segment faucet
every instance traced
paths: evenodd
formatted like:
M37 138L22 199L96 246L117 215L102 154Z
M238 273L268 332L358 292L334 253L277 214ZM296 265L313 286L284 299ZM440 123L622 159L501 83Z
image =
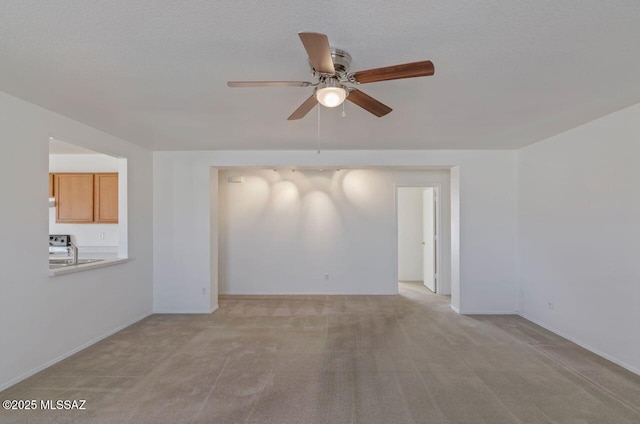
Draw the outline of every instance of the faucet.
M69 241L69 244L68 251L72 249L73 257L72 265L77 265L78 263L78 248L73 242Z

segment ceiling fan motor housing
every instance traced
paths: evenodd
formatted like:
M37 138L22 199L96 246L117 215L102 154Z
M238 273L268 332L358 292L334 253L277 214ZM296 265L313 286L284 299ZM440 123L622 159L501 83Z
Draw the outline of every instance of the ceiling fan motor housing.
M352 59L350 54L343 50L335 48L331 48L330 50L334 68L336 72L335 73L339 80L343 81L347 81L347 79ZM329 76L329 75L321 73L315 70L309 59L309 64L311 68L314 75L318 77L323 76Z

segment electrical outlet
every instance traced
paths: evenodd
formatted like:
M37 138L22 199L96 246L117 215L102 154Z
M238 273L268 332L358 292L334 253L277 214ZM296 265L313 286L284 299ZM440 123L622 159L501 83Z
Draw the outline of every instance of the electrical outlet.
M324 275L324 279L327 280L329 280L329 273L325 273Z
M105 236L105 233L104 232L100 232L99 235L99 239L104 240Z
M548 309L553 310L554 308L554 303L552 302L548 302L547 305Z

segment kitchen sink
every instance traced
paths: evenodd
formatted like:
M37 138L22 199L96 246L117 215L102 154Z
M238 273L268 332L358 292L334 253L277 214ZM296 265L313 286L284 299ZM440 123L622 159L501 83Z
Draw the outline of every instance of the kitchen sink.
M75 265L72 259L53 259L49 258L49 268L54 269L69 266L79 265L98 262L104 259L79 259Z

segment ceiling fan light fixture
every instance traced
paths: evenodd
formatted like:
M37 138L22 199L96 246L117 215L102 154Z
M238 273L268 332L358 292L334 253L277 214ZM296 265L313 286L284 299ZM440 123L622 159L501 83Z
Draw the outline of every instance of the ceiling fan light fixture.
M331 108L336 107L340 105L344 102L346 98L348 93L344 86L337 84L327 84L326 86L317 89L315 93L317 101L322 105L326 107Z
M314 87L314 92L286 119L291 120L298 120L303 118L318 104L328 108L334 108L344 104L346 99L368 112L378 117L382 117L393 111L390 107L357 89L352 85L435 75L433 62L426 60L376 68L354 72L350 72L351 57L346 51L331 47L326 34L311 32L299 32L298 35L307 53L313 81L228 81L227 86L232 87ZM342 116L346 116L343 108Z

